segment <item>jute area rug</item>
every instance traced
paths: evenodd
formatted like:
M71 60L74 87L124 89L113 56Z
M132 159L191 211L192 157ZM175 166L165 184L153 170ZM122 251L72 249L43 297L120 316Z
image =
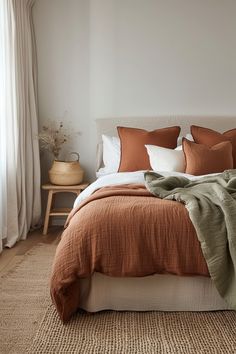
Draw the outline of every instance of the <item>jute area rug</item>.
M11 353L92 353L184 353L236 353L236 312L227 311L206 313L194 313L132 312L116 312L108 311L95 314L77 313L66 326L61 323L48 295L48 276L55 248L51 245L43 245L36 248L23 258L25 259L1 280L0 315L0 354Z

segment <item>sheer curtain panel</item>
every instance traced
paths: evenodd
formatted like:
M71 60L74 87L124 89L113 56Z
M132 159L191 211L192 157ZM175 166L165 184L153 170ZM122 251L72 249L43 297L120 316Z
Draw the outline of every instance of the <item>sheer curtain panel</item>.
M33 0L0 0L0 120L0 238L0 251L4 247L12 247L18 240L26 238L28 231L39 223L41 213L40 190L40 171L39 152L37 136L38 131L37 114L37 104L36 61L34 37L32 19L32 12Z

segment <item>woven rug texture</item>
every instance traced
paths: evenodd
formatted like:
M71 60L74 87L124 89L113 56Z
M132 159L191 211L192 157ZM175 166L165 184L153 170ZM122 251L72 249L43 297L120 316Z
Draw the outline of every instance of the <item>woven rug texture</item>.
M0 279L0 354L18 354L25 353L29 347L46 310L51 303L49 295L48 285L52 262L56 247L52 244L45 245L41 244L36 246L24 256L19 256L19 260L16 259L9 271L3 274Z
M36 247L18 264L1 279L0 290L0 354L43 353L54 354L93 353L122 353L126 354L137 353L191 353L217 353L227 354L236 353L236 312L229 311L209 312L174 312L170 313L158 312L122 312L106 311L94 314L78 313L65 326L61 323L54 307L51 303L49 296L48 279L55 249L55 245L41 245Z
M53 306L49 306L31 347L28 353L107 353L111 354L116 353L130 354L137 353L182 353L186 354L193 353L220 353L225 354L232 353L236 353L236 315L234 312L226 311L211 313L192 313L137 312L116 312L112 311L102 312L95 314L77 314L67 325L62 325Z

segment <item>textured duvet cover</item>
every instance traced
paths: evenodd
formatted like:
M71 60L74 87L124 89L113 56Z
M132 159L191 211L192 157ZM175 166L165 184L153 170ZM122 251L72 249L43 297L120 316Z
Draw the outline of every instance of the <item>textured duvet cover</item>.
M117 185L101 188L80 202L74 209L69 216L66 229L58 246L54 262L51 280L51 293L52 299L62 320L65 322L69 320L71 316L80 307L80 279L91 276L95 271L111 276L123 276L136 277L154 274L198 275L209 276L208 269L202 253L201 248L194 229L187 212L183 204L168 200L162 200L155 197L148 191L143 184L126 184L124 185Z

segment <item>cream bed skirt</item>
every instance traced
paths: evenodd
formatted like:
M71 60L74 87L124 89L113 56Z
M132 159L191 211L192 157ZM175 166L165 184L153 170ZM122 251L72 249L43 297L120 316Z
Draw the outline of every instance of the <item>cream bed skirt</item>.
M109 309L123 311L127 310L136 311L148 311L152 310L167 311L201 311L222 310L229 309L226 303L219 295L210 278L199 276L191 277L187 277L171 275L154 275L143 277L133 278L121 278L111 277L98 273L94 273L92 277L80 280L80 307L86 311L93 312Z

